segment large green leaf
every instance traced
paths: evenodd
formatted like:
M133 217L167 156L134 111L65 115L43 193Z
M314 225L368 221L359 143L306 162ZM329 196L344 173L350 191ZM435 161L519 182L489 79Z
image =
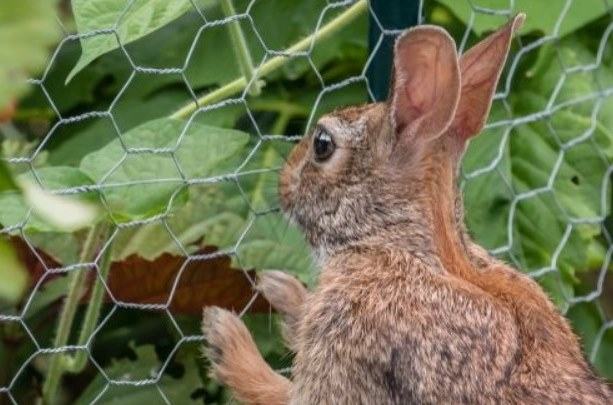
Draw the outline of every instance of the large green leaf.
M187 202L173 210L166 221L173 234L185 250L192 252L198 249L197 245L204 237L206 244L216 246L223 250L231 248L236 242L245 226L245 220L248 214L248 206L234 183L221 183L211 185L190 187ZM181 249L161 224L149 224L141 227L126 229L119 234L115 247L114 260L121 260L133 254L137 254L148 260L153 260L163 253L182 254Z
M188 252L196 250L194 245L204 239L205 244L215 246L224 251L233 251L236 247L236 255L233 259L234 265L247 269L280 269L298 276L305 281L312 281L313 273L313 265L309 249L300 231L278 213L270 213L252 218L245 203L234 189L227 194L217 186L210 190L191 191L187 204L173 214L167 221L173 233ZM160 225L148 225L141 228L122 233L117 240L115 258L120 259L136 253L145 257L154 258L165 252L180 253L179 247ZM244 237L240 239L244 231Z
M19 260L11 245L4 239L0 238L0 303L16 304L23 295L28 286L29 278L27 270Z
M137 72L114 105L113 117L123 133L149 120L168 116L180 106L193 100L180 74L155 75ZM68 71L64 59L74 60L73 50L65 43L66 57L59 58L49 77L47 86L52 94L58 94L62 98L57 107L72 106L78 94L91 99L90 87L96 87L95 105L87 106L88 110L105 110L124 84L127 76L133 73L122 51L117 49L103 56L89 66L86 73L73 79L69 87L75 90L59 94ZM288 2L284 0L269 0L253 3L250 14L258 31L270 48L282 49L313 32L326 1L318 0L306 7L302 2ZM171 23L127 45L126 49L135 63L142 66L161 67L181 67L185 62L188 50L196 38L196 33L203 23L199 13L188 12ZM229 39L226 25L207 27L202 33L187 66L186 75L189 85L196 93L201 89L205 91L235 78L240 74ZM360 75L367 52L366 36L367 26L365 16L347 29L315 46L311 59L326 81L331 83L352 75ZM76 165L85 154L95 151L113 139L115 131L111 119L98 118L75 124L63 126L48 143L51 164ZM286 68L267 78L268 84L259 100L265 97L282 107L285 100L296 103L308 89L310 94L306 103L307 113L322 88L306 57L294 59ZM198 115L198 122L214 126L233 127L240 116L247 114L243 105L229 105ZM259 62L263 53L263 49L248 20L242 18L241 23L255 61ZM260 118L258 109L250 105L251 112L254 116L262 133L267 131L265 118ZM293 24L272 25L267 23L272 9L280 19L291 20ZM223 18L218 6L205 9L207 20ZM235 2L237 11L242 12L250 2L242 0ZM326 13L326 22L344 8L333 8ZM323 98L320 107L332 97L331 93ZM44 108L45 100L40 99L38 108ZM365 97L361 96L355 102L362 102ZM88 80L77 86L85 76Z
M200 243L215 246L224 251L236 251L233 264L248 269L280 269L288 271L308 282L313 275L310 252L300 231L277 212L271 212L254 216L254 212L260 211L265 212L279 207L276 200L277 176L276 170L239 175L238 185L232 182L193 186L189 186L189 196L186 203L171 211L170 215L166 221L175 238L171 237L162 225L151 224L135 229L122 231L117 240L114 257L119 260L133 254L138 254L152 260L164 252L181 253L180 247L176 244L175 239L179 241L184 249L191 252L197 249ZM279 145L267 144L252 157L242 170L246 173L258 169L268 169L280 166L283 160L277 149Z
M542 64L532 77L527 75L522 79L521 92L516 92L512 99L515 110L521 115L528 115L547 110L549 105L566 107L556 109L546 121L540 121L518 128L519 134L516 138L517 152L513 152L523 168L534 177L539 177L534 183L544 184L554 170L555 160L562 156L562 163L556 172L552 187L558 203L570 218L591 219L607 216L607 207L601 207L603 193L607 195L606 182L606 173L613 155L613 97L600 98L594 96L600 93L602 85L613 82L613 67L609 64L601 64L596 73L580 71L564 76L560 86L560 67L554 60L560 60L566 67L588 66L594 63L596 55L573 37L561 42L555 55L551 55L551 62ZM540 173L535 166L540 159ZM536 133L525 132L531 130Z
M527 14L527 18L523 28L523 32L529 32L535 30L540 31L547 35L554 34L554 28L562 18L558 33L563 36L580 28L607 12L606 3L600 0L583 0L579 2L572 2L566 14L564 11L568 2L564 0L515 0L512 12L523 12ZM507 0L437 0L438 2L447 6L465 23L470 22L473 11L479 16L473 20L472 27L478 35L496 28L504 22L506 18L493 14L479 13L474 8L479 7L495 10L509 10L512 3Z
M81 163L81 169L96 181L104 185L103 193L112 213L129 219L145 217L163 212L169 205L171 197L180 198L186 180L202 179L228 173L240 163L241 155L249 139L249 135L239 131L201 125L195 122L189 123L165 118L148 122L129 131L99 150L84 157ZM167 151L162 153L145 153L127 154L125 147L138 149L147 148Z
M465 200L467 211L467 223L479 242L491 249L498 248L511 244L510 256L524 271L537 271L555 265L560 272L560 278L551 273L540 280L559 305L564 306L567 298L573 295L573 286L577 284L577 273L601 267L606 249L601 244L599 224L591 224L607 215L609 207L601 207L601 200L611 192L605 187L609 163L613 157L613 137L611 116L613 112L613 98L600 99L591 97L599 92L599 85L592 72L585 73L579 72L565 76L561 86L559 59L568 67L588 65L594 62L596 56L581 43L570 37L559 44L557 53L549 53L536 70L527 73L518 80L510 99L514 116L526 116L548 110L553 106L569 103L566 107L553 110L547 121L539 120L510 128L502 127L493 128L472 141L464 161L464 170L469 173L488 166L489 162L496 162L495 166L468 180L465 186ZM613 73L610 67L604 64L598 70L599 77L606 82L613 82ZM510 118L501 112L502 108L494 108L491 119L494 122ZM587 222L574 225L570 234L567 227L574 220ZM579 103L573 101L582 98L586 101ZM541 190L538 194L530 195L534 190ZM561 249L556 260L555 255Z
M72 6L79 33L86 33L97 30L114 29L120 42L124 45L148 34L172 21L194 7L189 0L168 1L164 0L136 0L128 3L122 0L72 0ZM67 78L67 82L92 61L101 55L119 47L118 40L114 34L105 34L81 38L82 54L79 60Z
M166 117L176 110L177 106L191 100L187 90L171 88L153 95L149 96L147 92L148 83L157 82L150 77L137 75L117 103L113 115L114 119L123 132L127 132L145 122ZM49 158L50 164L78 165L84 156L101 148L116 138L116 132L110 119L99 118L81 125L72 125L64 128L61 136L51 140ZM197 123L226 128L231 128L242 111L239 106L230 106L226 108L210 111L197 117Z
M472 175L464 184L464 203L466 211L466 224L476 238L480 245L488 249L495 249L504 246L509 242L507 234L508 218L513 197L511 185L507 183L511 177L510 159L508 146L505 140L505 128L493 128L485 131L471 141L462 162L463 172ZM499 103L495 103L490 114L490 120L497 121L508 117ZM497 164L493 167L489 167L493 163Z
M194 46L187 65L186 75L191 86L195 89L206 86L222 84L236 78L240 73L226 25L210 25L197 38L196 34L203 24L202 18L196 11L190 12L159 28L126 44L126 49L135 63L144 66L181 68L186 61L190 47ZM239 20L254 61L257 65L263 58L265 49L282 50L308 35L313 33L327 4L326 0L316 0L309 2L289 2L285 0L271 0L261 1L239 0L234 2L238 13L244 12L249 5L249 15L254 24L245 18ZM348 51L358 49L362 59L366 58L367 42L367 19L365 15L346 29L314 47L311 58L316 67L320 68L333 60L342 60ZM106 35L108 45L103 53L116 50L104 59L109 61L104 64L121 69L131 69L125 62L125 58L113 36ZM306 58L298 58L280 73L271 76L295 79L312 69ZM225 18L216 0L202 0L200 6L209 22ZM144 84L144 89L150 90L182 80L178 75L162 75ZM333 8L325 14L325 24L344 8ZM289 22L284 24L269 24L271 14L279 21ZM114 7L126 6L118 0L105 0L114 3ZM77 65L70 77L74 75L78 66L82 70L92 59L82 66ZM103 0L94 0L95 4ZM84 32L80 26L78 32Z
M15 97L21 95L27 88L26 79L31 74L42 68L48 56L49 48L59 38L59 26L55 20L57 0L31 0L26 2L18 0L3 0L0 4L0 53L0 110Z

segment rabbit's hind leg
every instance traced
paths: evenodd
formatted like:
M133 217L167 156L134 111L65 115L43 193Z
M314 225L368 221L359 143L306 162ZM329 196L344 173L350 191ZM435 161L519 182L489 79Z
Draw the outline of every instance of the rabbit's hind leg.
M275 372L264 360L258 350L248 330L238 316L229 311L216 307L209 307L204 309L203 320L203 331L207 346L204 353L211 363L211 376L229 387L240 402L247 404L259 404L284 405L288 403L291 384L289 380Z

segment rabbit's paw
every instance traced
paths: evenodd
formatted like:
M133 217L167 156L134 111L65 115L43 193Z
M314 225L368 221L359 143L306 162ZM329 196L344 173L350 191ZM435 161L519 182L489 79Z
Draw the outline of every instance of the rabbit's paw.
M259 276L256 288L283 317L282 333L289 348L294 349L298 325L302 316L302 307L308 296L308 292L301 282L294 277L281 271L264 271Z
M301 307L306 298L308 293L306 289L299 280L288 274L281 271L276 271L265 271L260 274L258 278L258 282L256 289L264 295L264 296L277 311L284 315L294 318L299 318Z
M206 343L204 353L211 363L211 376L221 382L229 384L232 377L240 367L241 358L253 354L252 352L256 349L249 332L239 317L230 311L217 307L209 307L204 309L202 327L203 333Z

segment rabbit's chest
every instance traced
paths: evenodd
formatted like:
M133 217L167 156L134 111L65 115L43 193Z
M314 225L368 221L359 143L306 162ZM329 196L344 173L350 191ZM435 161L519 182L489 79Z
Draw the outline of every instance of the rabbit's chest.
M320 287L310 295L304 307L304 313L299 329L299 336L306 350L313 346L317 351L322 344L333 342L350 347L362 347L370 353L386 341L392 344L394 339L401 339L411 328L407 327L420 312L415 310L424 299L428 299L421 290L422 281L416 271L412 273L403 268L380 268L372 266L356 270L329 272L321 282Z
M348 403L375 403L386 404L399 403L390 392L389 383L392 370L395 366L390 349L393 345L386 334L380 333L391 325L383 328L382 319L375 323L372 317L365 317L365 308L348 297L330 294L312 296L306 306L306 310L299 329L299 344L293 368L294 394L295 403ZM404 386L403 381L392 381L396 388ZM417 402L410 400L401 403Z

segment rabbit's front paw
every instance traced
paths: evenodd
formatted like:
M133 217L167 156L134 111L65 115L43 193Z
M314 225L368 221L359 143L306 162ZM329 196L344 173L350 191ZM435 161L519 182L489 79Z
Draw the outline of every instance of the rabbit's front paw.
M264 271L259 275L256 289L261 292L271 305L281 314L283 319L282 328L282 333L287 346L294 351L296 351L296 343L297 330L302 314L302 307L308 296L308 292L301 282L294 277L281 271Z
M230 311L217 307L209 307L204 309L203 316L202 329L206 344L204 353L211 363L211 376L221 382L228 384L228 380L235 372L240 365L241 360L245 355L250 354L256 349L249 332L239 317Z
M263 294L272 306L288 320L295 321L300 318L302 305L307 298L308 292L301 282L294 277L281 271L272 270L260 273L256 289Z
M258 350L247 328L238 316L231 312L217 307L204 308L202 328L207 345L205 347L205 354L211 363L210 371L211 377L230 388L235 398L242 403L251 404L287 404L289 400L290 383L287 379L275 373L264 360Z

